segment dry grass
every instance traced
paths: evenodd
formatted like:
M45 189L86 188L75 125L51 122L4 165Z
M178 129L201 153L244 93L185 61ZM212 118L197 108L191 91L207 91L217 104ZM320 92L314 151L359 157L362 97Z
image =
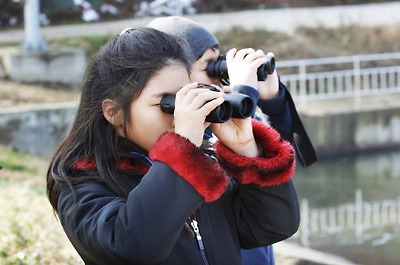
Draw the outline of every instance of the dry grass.
M35 104L44 103L53 103L58 102L77 101L79 98L79 92L75 89L64 87L63 86L36 84L35 85L29 84L22 84L5 80L0 79L0 107L13 107L19 105Z
M252 47L266 51L273 51L279 60L289 60L326 57L388 52L398 52L400 49L400 43L398 33L400 30L400 25L369 27L365 27L358 25L353 25L349 26L342 26L334 29L321 27L313 28L299 28L293 36L278 32L269 32L264 30L248 31L242 28L235 28L230 31L218 32L215 34L220 41L222 49L228 49L232 47L241 48Z
M0 146L0 164L3 168L0 171L0 210L1 214L0 223L0 264L9 265L27 265L44 264L48 265L83 264L81 260L69 242L64 233L61 226L55 216L45 194L45 173L47 165L46 161L28 155L18 154L13 152L8 148Z

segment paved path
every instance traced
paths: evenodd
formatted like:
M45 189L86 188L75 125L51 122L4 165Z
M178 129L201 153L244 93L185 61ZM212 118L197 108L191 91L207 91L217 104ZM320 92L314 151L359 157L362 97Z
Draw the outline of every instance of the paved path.
M323 264L330 265L357 265L357 264L342 257L328 253L301 246L296 244L285 241L282 241L274 244L274 252L279 260L279 256L285 257L289 257L294 258L295 262L294 261L293 265L300 264L314 264L325 265ZM277 262L278 265L281 264Z
M289 8L268 10L246 11L230 13L216 14L203 14L187 16L213 31L226 29L237 26L249 29L260 28L272 31L279 31L289 33L293 33L297 27L302 26L314 27L315 26L336 27L342 25L359 24L365 26L390 25L400 24L400 2L392 2L388 3L325 7L315 8ZM78 25L70 25L50 26L41 28L41 35L46 40L56 38L64 38L74 36L113 34L117 34L123 29L129 26L145 26L152 18L147 17L106 22L90 23L85 23ZM16 30L4 30L0 31L0 44L12 42L22 42L24 38L24 29Z
M304 114L311 116L319 116L340 114L347 113L352 113L362 111L375 111L385 109L400 109L400 93L393 92L393 93L376 94L372 95L364 96L357 98L341 98L325 100L313 100L302 102L296 102L296 107L299 113Z

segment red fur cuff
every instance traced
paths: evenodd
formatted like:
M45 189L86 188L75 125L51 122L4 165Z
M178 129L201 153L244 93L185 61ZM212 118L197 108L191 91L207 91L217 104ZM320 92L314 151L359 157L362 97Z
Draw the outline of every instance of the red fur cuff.
M257 184L261 186L268 186L277 185L286 182L293 176L295 168L295 157L293 147L289 142L281 140L280 134L273 128L265 125L259 121L253 120L253 131L255 139L259 145L264 149L261 157L246 157L233 152L219 141L216 144L216 154L221 166L233 177L238 180L243 184Z
M224 192L229 182L229 178L224 174L220 167L205 156L201 150L194 145L188 140L174 133L169 132L161 135L150 151L150 158L154 161L160 161L165 163L189 183L190 183L199 194L204 197L206 202L210 202L218 199Z

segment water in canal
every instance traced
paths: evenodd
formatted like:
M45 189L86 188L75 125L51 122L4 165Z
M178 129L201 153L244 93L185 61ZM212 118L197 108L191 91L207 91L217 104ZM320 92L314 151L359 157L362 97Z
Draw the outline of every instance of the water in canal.
M302 221L298 233L289 240L311 248L339 255L358 264L371 265L389 265L400 264L400 151L353 156L325 159L305 169L299 165L294 179L300 200Z

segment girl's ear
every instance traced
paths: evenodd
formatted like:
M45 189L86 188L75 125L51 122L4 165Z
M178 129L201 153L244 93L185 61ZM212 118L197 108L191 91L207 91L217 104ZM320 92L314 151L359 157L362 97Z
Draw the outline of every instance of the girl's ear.
M118 127L123 125L123 114L121 109L116 107L117 105L114 100L109 99L105 99L102 103L102 108L103 114L106 120L114 126Z

